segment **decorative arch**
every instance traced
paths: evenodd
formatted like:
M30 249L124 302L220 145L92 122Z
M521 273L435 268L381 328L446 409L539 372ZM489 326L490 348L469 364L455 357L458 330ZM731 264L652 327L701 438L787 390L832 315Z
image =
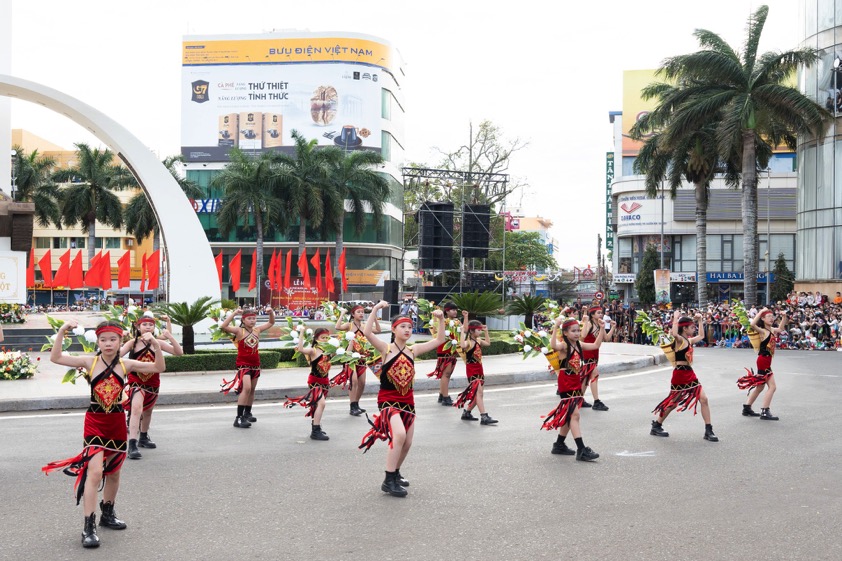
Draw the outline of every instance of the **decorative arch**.
M169 300L191 302L206 295L216 299L220 296L218 277L212 252L204 231L194 210L175 180L153 153L136 137L124 127L98 110L66 94L40 84L7 75L0 74L0 96L8 97L36 103L63 115L86 128L120 157L134 175L147 197L158 220L161 234L167 249L167 292Z

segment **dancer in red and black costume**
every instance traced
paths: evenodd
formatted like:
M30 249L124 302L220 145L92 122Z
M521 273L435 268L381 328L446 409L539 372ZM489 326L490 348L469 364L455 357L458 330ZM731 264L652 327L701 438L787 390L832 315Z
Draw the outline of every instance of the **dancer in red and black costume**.
M128 407L128 459L141 459L142 455L137 446L149 449L158 447L148 436L153 410L158 398L160 385L160 373L146 373L130 371L128 377L128 398L123 405ZM137 320L134 327L135 337L124 344L120 351L121 357L129 353L128 358L142 362L154 362L156 357L150 344L141 340L144 333L154 333L156 319L149 311ZM159 341L160 349L172 355L179 356L183 355L183 349L171 333L171 323L168 315L164 315L160 318L166 322L166 328L161 334Z
M443 406L452 406L453 402L449 395L449 383L453 372L457 363L457 348L454 347L448 350L444 350L445 342L437 348L437 359L436 366L433 372L427 374L428 377L435 378L440 381L440 389L438 398L438 402ZM451 322L455 322L457 327L461 327L461 323L456 319L458 312L457 306L452 302L448 302L443 306L445 323L446 327ZM435 330L431 330L431 335L436 336Z
M335 385L344 385L347 379L349 386L350 415L358 416L366 411L359 406L359 402L364 391L367 367L366 361L368 356L360 341L366 340L363 331L363 323L365 311L362 305L355 305L349 310L350 322L343 322L345 311L341 312L335 326L338 331L352 332L359 341L349 347L349 351L362 353L363 357L354 369L343 369L343 373L331 381ZM375 321L373 325L373 333L377 334L381 332L379 322ZM383 362L372 364L372 369L375 375ZM376 313L373 309L369 318Z
M330 388L329 372L331 365L331 356L325 353L320 346L326 343L330 337L329 329L319 328L314 331L313 337L314 345L305 349L303 337L299 338L297 351L306 357L311 369L307 382L309 390L307 394L293 398L287 397L283 407L291 408L297 405L308 408L305 417L313 417L310 438L314 440L327 441L330 437L321 429L321 420L326 403L326 399Z
M393 336L393 343L386 343L377 337L373 328L377 311L388 308L389 304L383 300L375 306L364 328L364 333L373 346L380 352L384 360L383 367L379 372L380 388L378 395L378 414L369 422L372 427L364 437L359 448L367 451L378 439L388 441L389 447L386 458L386 477L381 486L382 491L397 497L406 497L409 482L401 476L400 469L412 444L415 425L415 407L413 389L415 374L414 361L417 356L433 350L444 341L445 335L443 315L440 310L433 311L433 316L438 322L437 338L407 348L407 343L412 334L413 322L407 315L398 316L393 320L391 329Z
M482 347L488 347L491 343L487 327L477 320L468 321L468 312L463 310L463 319L460 337L460 344L465 353L466 373L468 384L465 390L459 394L453 407L464 408L461 418L462 420L475 421L479 420L471 414L472 408L477 407L481 413L481 425L492 425L499 422L495 419L491 418L485 409L484 398L484 372L482 364ZM485 336L481 338L483 332Z
M546 416L541 428L547 430L558 429L559 435L550 452L561 455L575 455L578 461L595 461L600 455L584 444L581 432L579 410L583 401L582 378L583 349L597 349L605 332L599 331L596 343L581 343L579 339L581 334L579 322L574 318L565 319L560 317L556 320L551 336L550 347L563 357L558 375L558 386L557 393L561 399L559 405ZM568 433L572 433L577 447L575 452L564 443ZM559 329L562 334L562 340L558 339Z
M708 399L691 366L693 358L693 346L704 338L704 322L702 314L694 314L699 326L690 317L682 317L677 309L673 317L671 332L674 339L673 346L675 355L670 394L652 411L659 416L652 423L650 434L654 436L668 437L669 433L663 429L663 422L673 410L680 412L692 408L695 416L698 405L701 405L702 415L705 425L704 439L713 442L720 441L712 430L710 409Z
M749 390L747 402L743 406L742 416L759 417L763 420L779 420L779 417L772 415L770 411L770 405L776 389L776 384L771 366L776 346L776 341L780 332L785 330L787 322L787 316L783 312L781 320L777 327L774 326L774 314L764 307L751 322L752 328L760 334L760 341L756 363L757 373L747 369L748 374L738 379L737 384L740 390ZM768 389L764 399L760 414L753 411L752 405L765 387Z
M598 335L601 331L600 343L593 349L583 349L583 365L582 369L583 375L583 402L582 407L591 407L597 411L608 411L609 409L599 398L598 386L599 370L598 372L599 349L601 342L606 336L603 318L605 310L599 305L591 305L584 316L582 329L585 335L581 343L594 344L597 340ZM589 385L594 401L592 405L584 400L584 395Z
M50 358L53 363L84 370L84 376L90 385L90 404L85 415L84 430L84 448L78 456L50 463L41 469L46 473L62 468L66 474L76 477L75 488L77 504L82 500L85 516L82 545L87 548L99 547L100 542L96 529L96 504L99 486L104 478L100 525L114 529L126 529L126 523L117 518L114 505L120 482L120 470L126 456L127 427L121 399L128 371L148 373L164 372L165 365L160 345L150 333L141 338L155 350L155 362L142 362L134 360L121 360L119 354L123 333L122 325L115 322L103 322L96 328L97 344L101 353L94 356L71 356L62 352L62 343L67 331L78 326L77 321L69 320L60 327L56 335Z
M267 308L268 322L256 327L256 311L252 309L244 310L239 308L229 314L220 326L222 330L234 336L234 342L237 347L237 355L235 365L237 369L237 375L230 381L223 380L221 392L225 394L232 390L238 395L237 408L237 413L233 426L239 428L248 428L257 420L252 413L252 407L254 402L256 385L260 375L260 367L259 344L260 334L273 326L275 322L275 315L272 308ZM229 325L237 314L241 314L241 326L236 328Z

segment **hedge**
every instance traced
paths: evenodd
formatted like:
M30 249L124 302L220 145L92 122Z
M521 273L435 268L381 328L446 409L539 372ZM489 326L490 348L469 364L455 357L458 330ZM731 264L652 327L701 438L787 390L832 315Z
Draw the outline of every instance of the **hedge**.
M228 370L232 371L236 369L235 364L237 353L233 351L215 352L203 351L193 355L171 356L165 357L167 372L221 371ZM286 349L260 351L261 367L267 369L276 368L281 359L281 351L285 351Z
M517 344L504 341L492 341L489 347L483 347L482 352L483 356L499 355L504 354L512 354L521 352L520 346ZM432 350L416 358L421 360L432 359L437 359L436 351Z

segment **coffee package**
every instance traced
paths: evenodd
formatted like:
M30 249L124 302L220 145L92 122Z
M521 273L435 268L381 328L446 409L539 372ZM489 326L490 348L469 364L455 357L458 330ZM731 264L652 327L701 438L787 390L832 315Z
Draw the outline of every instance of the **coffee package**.
M258 150L262 148L263 127L262 116L262 112L241 112L239 115L239 147L244 150Z

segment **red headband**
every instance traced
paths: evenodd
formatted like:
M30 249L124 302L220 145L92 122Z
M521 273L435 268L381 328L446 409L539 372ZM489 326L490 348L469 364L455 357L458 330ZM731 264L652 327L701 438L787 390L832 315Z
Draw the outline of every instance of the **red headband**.
M589 308L588 311L589 314L602 309L601 306L598 306L594 305Z
M351 307L349 311L350 314L352 314L358 309L362 309L364 310L363 306L359 305L354 305L356 306Z
M678 325L679 326L681 326L694 325L694 321L692 319L688 318L683 318L679 320Z
M760 313L761 317L765 315L772 314L774 313L770 310L766 310L764 313L761 314Z
M244 318L251 316L255 316L257 315L255 311L243 311L241 317Z
M154 324L156 320L155 319L154 317L148 316L142 316L136 320L137 325L138 324L147 322L152 323Z
M407 317L400 317L395 320L392 324L392 328L394 328L398 326L403 323L409 323L411 326L413 322L411 319Z
M112 325L107 325L96 329L95 333L96 333L97 337L104 333L114 333L121 337L123 336L123 330L121 327Z
M562 326L562 330L566 330L566 329L574 324L578 324L578 320L574 318L570 318L563 322Z

